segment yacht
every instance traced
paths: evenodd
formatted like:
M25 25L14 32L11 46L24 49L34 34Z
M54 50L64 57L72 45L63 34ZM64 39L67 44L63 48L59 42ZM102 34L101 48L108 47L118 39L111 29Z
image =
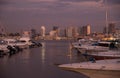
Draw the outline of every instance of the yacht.
M33 45L32 40L28 37L21 37L19 40L19 42L21 42L28 46L29 46Z
M6 47L9 46L4 42L6 41L0 40L0 55L3 55L8 53L9 51L10 50Z
M120 58L120 51L118 50L110 50L106 52L95 52L86 54L89 56L87 57L92 57L96 59L94 60L98 60L109 59L115 59Z
M63 69L73 71L78 72L87 76L91 78L119 78L120 76L120 59L111 59L107 60L101 60L94 62L84 62L78 63L64 64L57 66Z
M107 51L109 50L109 46L110 42L98 42L96 43L81 44L79 43L74 44L76 43L72 44L73 48L77 49L79 52L83 53L87 51L88 52L94 52Z
M18 40L14 39L7 39L9 38L3 40L7 43L7 45L17 48L17 47L21 49L23 49L27 47L27 45L23 43Z

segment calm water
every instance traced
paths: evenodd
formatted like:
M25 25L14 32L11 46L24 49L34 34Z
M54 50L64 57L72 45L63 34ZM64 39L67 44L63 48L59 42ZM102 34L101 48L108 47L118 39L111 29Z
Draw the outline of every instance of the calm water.
M72 72L63 70L57 67L55 64L71 63L74 62L80 62L80 61L82 57L80 56L74 51L71 53L69 49L69 41L41 41L44 45L44 47L33 48L31 49L26 49L22 52L16 53L18 54L13 55L10 57L7 56L3 58L0 58L0 78L87 78L87 77L79 73ZM71 54L72 56L69 55Z

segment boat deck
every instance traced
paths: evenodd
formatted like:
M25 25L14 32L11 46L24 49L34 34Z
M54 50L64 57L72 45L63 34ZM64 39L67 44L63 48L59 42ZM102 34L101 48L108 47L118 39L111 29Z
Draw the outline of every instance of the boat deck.
M96 61L95 63L89 62L75 63L67 64L59 65L59 67L66 68L75 68L84 69L88 69L101 70L109 70L120 71L120 59L113 59L111 60L104 60Z

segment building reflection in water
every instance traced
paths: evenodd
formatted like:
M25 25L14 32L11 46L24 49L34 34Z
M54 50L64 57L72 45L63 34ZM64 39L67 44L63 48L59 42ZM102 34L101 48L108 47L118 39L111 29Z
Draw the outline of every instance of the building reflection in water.
M3 65L7 64L9 57L7 56L2 57L4 58L0 58L0 63L1 61Z
M68 51L69 53L68 54L70 63L72 63L72 46L70 42L69 44Z
M41 54L42 64L46 63L45 62L45 50L46 46L45 48L45 42L40 42L42 43Z
M20 57L23 61L24 63L28 63L30 58L30 49L28 48L29 49L25 49L23 53L21 53Z

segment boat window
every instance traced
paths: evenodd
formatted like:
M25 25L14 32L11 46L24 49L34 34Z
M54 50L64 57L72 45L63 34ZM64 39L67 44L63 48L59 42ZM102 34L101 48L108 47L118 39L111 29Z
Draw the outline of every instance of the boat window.
M23 40L20 40L19 42L23 42L23 43L27 41Z
M109 44L103 43L98 43L99 46L108 47L109 47Z

